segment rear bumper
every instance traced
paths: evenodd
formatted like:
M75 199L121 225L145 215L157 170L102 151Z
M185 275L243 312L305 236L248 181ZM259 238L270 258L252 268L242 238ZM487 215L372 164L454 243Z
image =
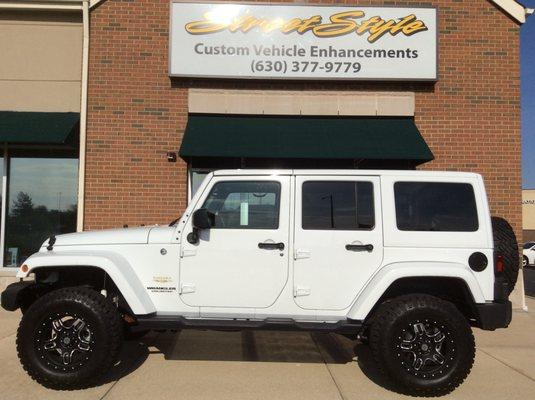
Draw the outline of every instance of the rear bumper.
M2 292L1 297L1 305L5 310L10 311L14 311L18 309L21 305L22 299L22 292L27 288L35 284L35 282L31 281L21 281L8 285L6 289Z
M508 327L512 319L512 305L510 301L506 300L504 301L480 304L475 305L477 324L478 327L484 330L494 330L498 328L504 328Z

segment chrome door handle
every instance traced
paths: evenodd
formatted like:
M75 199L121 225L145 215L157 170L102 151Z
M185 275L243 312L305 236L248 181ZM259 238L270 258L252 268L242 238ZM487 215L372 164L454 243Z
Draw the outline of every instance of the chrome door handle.
M280 243L260 242L262 243L258 243L258 247L261 249L279 250L283 251L285 247L284 243L280 242Z
M349 251L365 251L369 252L373 251L374 247L372 244L346 244L345 248Z

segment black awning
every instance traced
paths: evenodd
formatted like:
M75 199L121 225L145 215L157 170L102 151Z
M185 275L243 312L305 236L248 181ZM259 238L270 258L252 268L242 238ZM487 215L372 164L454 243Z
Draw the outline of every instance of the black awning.
M0 111L0 143L27 144L63 144L71 141L73 136L78 130L80 116L79 113L69 112L24 112Z
M432 160L434 156L417 128L412 118L376 118L256 116L218 115L190 115L188 121L180 150L180 156L185 159L193 157L243 158L322 159L385 160L406 160L419 164Z

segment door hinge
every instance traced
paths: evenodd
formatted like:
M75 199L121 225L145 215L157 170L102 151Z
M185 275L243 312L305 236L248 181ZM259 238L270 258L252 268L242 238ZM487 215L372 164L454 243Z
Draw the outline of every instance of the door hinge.
M307 287L301 287L298 286L294 287L294 297L299 297L306 296L310 295L311 291L311 289Z
M196 254L196 249L182 249L180 253L181 258L195 256Z
M193 293L196 291L196 288L194 284L181 284L180 289L180 294L184 294Z

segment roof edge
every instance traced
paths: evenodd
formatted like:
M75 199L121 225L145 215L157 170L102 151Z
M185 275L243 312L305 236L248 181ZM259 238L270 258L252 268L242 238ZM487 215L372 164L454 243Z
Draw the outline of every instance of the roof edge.
M93 8L103 1L104 0L89 0L89 8Z
M505 12L516 21L521 24L526 23L526 18L529 14L527 8L516 0L489 0Z
M17 10L29 10L74 11L81 11L83 3L89 2L89 0L21 0L23 1L15 0L0 0L0 9Z

